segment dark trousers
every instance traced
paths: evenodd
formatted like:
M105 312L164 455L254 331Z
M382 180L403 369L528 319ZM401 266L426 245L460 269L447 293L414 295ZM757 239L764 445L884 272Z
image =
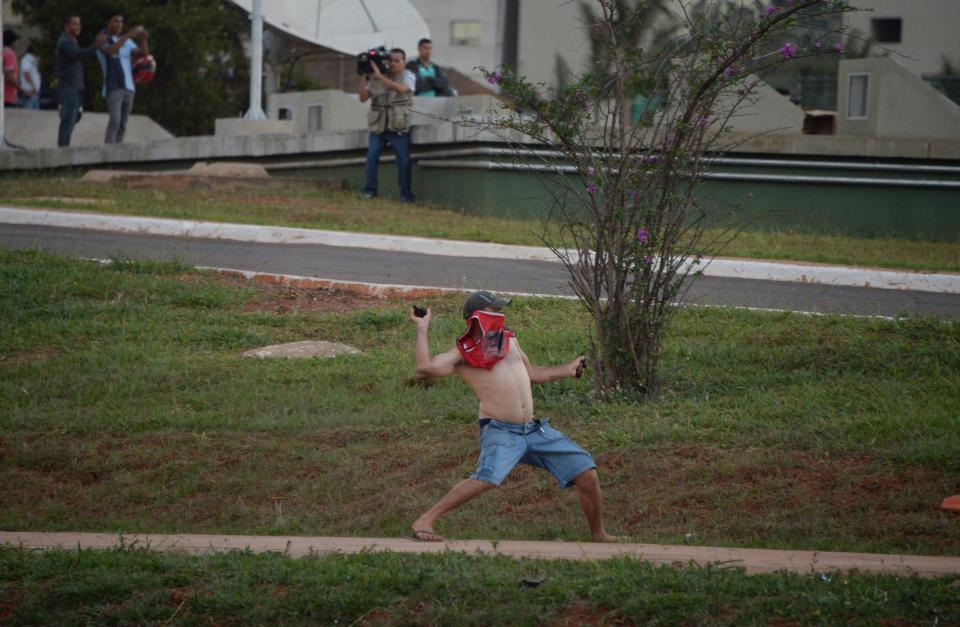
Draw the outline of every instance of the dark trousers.
M414 202L414 197L411 187L412 169L410 132L400 133L386 131L382 133L369 133L368 149L365 168L365 181L364 194L373 196L377 196L378 186L378 165L381 152L387 145L391 146L395 156L401 199L408 202Z
M58 89L60 121L58 136L58 146L69 146L73 130L78 118L81 103L82 91L74 88L62 87Z

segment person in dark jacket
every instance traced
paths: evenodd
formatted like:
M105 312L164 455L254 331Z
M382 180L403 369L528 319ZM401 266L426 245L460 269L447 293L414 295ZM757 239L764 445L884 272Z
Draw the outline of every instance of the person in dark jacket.
M416 77L416 87L414 95L427 97L442 96L456 96L455 92L450 88L448 79L439 66L431 63L432 47L431 39L423 38L418 43L418 58L407 63L407 70L411 71Z
M60 106L60 122L58 134L58 146L69 146L73 130L78 118L85 88L83 64L87 59L93 58L98 48L106 38L103 34L99 35L95 44L87 48L82 48L78 41L82 26L80 16L72 15L64 19L64 30L57 42L55 50L57 89Z

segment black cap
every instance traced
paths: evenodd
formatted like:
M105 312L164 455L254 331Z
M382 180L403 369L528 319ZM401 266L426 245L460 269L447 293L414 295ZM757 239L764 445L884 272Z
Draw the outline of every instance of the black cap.
M465 301L463 311L464 320L468 318L475 311L484 309L488 307L497 308L505 307L511 303L511 299L498 297L488 291L477 291L469 295Z

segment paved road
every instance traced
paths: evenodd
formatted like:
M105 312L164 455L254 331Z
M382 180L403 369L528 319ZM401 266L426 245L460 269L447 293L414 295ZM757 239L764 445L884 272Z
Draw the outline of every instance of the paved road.
M435 287L472 288L557 295L572 294L563 267L554 262L430 256L428 249L421 254L309 244L258 244L225 240L172 237L35 226L0 224L0 245L9 248L37 248L65 255L98 258L177 259L189 264L262 272L299 275L338 280ZM697 304L796 310L813 312L892 316L907 312L960 319L960 295L913 291L831 286L759 280L704 277L691 286L686 301Z

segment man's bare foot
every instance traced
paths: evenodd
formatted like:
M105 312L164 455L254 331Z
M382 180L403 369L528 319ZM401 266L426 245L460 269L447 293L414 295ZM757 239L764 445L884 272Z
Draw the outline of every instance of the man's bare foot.
M620 542L623 540L619 537L610 535L604 532L603 534L595 535L592 539L593 542L612 543Z
M421 528L411 527L412 532L410 536L411 540L422 542L440 542L445 541L443 537L437 534L431 528Z

